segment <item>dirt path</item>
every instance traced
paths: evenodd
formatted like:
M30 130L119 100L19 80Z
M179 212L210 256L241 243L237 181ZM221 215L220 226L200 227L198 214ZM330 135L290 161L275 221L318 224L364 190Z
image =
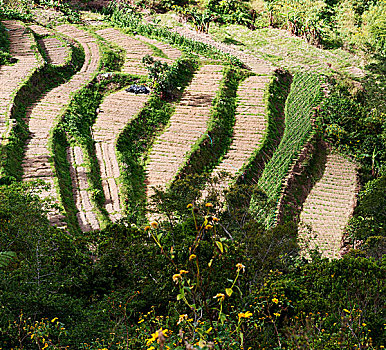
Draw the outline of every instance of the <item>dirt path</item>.
M240 86L238 90L238 104L236 109L235 122L230 150L225 155L219 165L213 170L214 176L220 172L227 172L233 179L242 168L246 164L253 153L261 144L264 137L267 125L267 121L265 113L265 107L263 98L266 85L270 78L266 76L251 76L244 81ZM225 183L221 186L228 186Z
M303 210L300 216L299 237L306 240L318 235L310 243L310 248L317 247L324 257L333 258L339 258L344 229L354 209L357 194L359 190L356 167L354 163L337 154L330 154L327 158L324 174L320 180L315 184L303 205Z
M0 144L8 138L8 135L12 125L9 120L9 114L12 108L15 95L21 85L43 62L41 57L37 58L37 51L32 48L35 43L32 34L26 33L24 25L17 21L3 21L3 23L8 30L10 45L10 54L18 60L14 65L8 66L4 65L0 67Z
M148 188L147 193L149 198L154 192L153 187L161 186L163 188L170 183L186 160L186 155L190 152L192 147L202 135L206 134L207 128L207 123L210 118L210 113L213 100L215 98L222 76L222 66L214 65L205 65L195 74L191 83L184 92L180 102L176 106L175 112L171 118L169 125L165 132L157 138L149 156L146 172L147 172L147 184Z
M106 199L106 208L109 214L110 219L114 222L122 217L122 207L120 199L120 182L119 184L120 171L115 151L115 143L123 129L132 118L139 113L148 99L149 95L134 95L123 90L107 96L104 100L100 107L100 111L93 127L93 136L96 143L96 154L101 171L101 175L104 194Z
M95 39L89 34L71 25L63 25L56 28L58 32L68 36L78 41L84 49L85 53L85 63L79 72L68 82L48 92L28 109L26 119L29 125L30 134L30 138L26 147L25 158L23 162L24 180L30 180L41 179L50 186L50 190L44 191L41 195L42 198L51 197L55 201L59 203L59 194L54 185L54 179L55 177L52 162L50 142L50 132L60 119L73 94L77 92L82 86L92 79L94 73L97 71L99 63L99 50ZM50 222L54 225L63 226L63 217L58 211L54 211L49 214Z

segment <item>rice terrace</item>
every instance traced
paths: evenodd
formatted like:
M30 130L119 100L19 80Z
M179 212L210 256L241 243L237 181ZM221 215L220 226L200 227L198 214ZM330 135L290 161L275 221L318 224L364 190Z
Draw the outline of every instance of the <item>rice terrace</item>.
M386 0L0 0L0 350L112 350L353 349L385 349L386 341Z

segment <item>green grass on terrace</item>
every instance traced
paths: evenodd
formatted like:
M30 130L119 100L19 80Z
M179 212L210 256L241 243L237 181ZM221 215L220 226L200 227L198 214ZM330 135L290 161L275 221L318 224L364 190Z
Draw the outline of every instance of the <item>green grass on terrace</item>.
M303 68L311 69L320 73L328 74L332 70L344 72L352 74L350 71L355 68L362 68L364 63L361 58L341 49L321 49L306 43L304 39L290 35L287 31L273 28L263 28L252 31L245 26L237 25L220 26L216 25L211 25L210 32L214 39L227 43L235 44L238 49L243 50L247 50L260 57L278 66L291 70Z
M279 145L275 151L271 159L266 166L258 182L259 188L266 192L268 199L272 202L277 202L280 197L283 182L287 175L293 162L298 156L300 152L312 134L312 108L316 106L321 97L321 91L320 82L318 76L309 72L301 73L300 72L295 75L292 83L291 90L286 102L285 113L285 128L283 136ZM272 225L275 217L275 210L272 210L265 222L268 226ZM256 213L259 209L258 204L252 197L251 206L251 211Z

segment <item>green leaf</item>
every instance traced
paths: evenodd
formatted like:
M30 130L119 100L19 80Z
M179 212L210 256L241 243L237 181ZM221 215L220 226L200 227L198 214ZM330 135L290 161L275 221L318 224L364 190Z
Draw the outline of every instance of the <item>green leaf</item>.
M16 255L14 252L9 252L9 251L7 252L0 252L0 268L5 268Z
M233 293L233 289L231 288L226 288L225 290L227 295L230 297Z
M226 320L226 315L222 313L221 313L219 317L221 324L225 324L224 323Z
M221 242L217 241L215 242L217 246L221 252L222 254L224 252L223 245Z

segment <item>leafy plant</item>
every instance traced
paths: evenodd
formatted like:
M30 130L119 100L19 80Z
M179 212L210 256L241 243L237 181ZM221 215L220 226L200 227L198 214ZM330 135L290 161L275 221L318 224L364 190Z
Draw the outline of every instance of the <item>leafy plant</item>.
M14 252L8 251L4 251L6 252L0 252L0 269L3 269L7 267L8 265L12 260L12 259L16 257L16 255Z

